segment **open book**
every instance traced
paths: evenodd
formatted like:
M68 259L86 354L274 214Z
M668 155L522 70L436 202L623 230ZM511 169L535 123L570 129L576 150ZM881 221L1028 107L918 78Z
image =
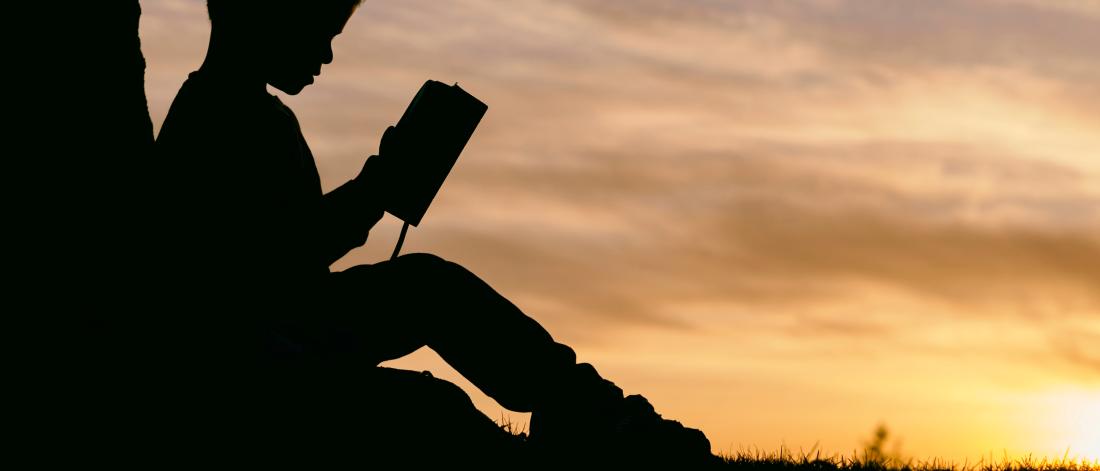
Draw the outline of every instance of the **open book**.
M428 80L416 95L395 127L403 135L401 157L392 162L393 171L387 184L390 194L387 200L386 211L413 226L417 226L487 110L486 105L456 85L450 86L437 81Z

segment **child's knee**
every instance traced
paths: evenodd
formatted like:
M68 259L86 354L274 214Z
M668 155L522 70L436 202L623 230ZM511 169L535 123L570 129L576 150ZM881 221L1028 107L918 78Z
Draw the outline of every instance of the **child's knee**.
M429 268L447 263L451 263L436 255L428 253L410 253L399 256L395 261L403 266L414 267Z
M472 273L460 265L433 254L425 253L413 253L399 256L397 260L403 270L407 270L416 279L439 279L447 281L454 281L458 279L473 277Z

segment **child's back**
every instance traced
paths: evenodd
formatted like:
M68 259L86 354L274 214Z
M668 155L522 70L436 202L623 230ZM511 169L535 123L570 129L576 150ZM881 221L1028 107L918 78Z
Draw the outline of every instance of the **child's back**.
M254 276L297 275L327 271L327 265L309 250L301 220L308 208L320 204L322 192L314 160L292 112L272 95L241 89L228 81L202 72L191 74L178 93L159 133L156 145L174 216L172 223L186 264L214 276L220 273Z

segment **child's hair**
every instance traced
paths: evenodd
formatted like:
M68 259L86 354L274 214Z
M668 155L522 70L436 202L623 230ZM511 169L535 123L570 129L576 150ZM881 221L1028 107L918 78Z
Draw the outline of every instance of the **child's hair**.
M360 4L362 0L207 0L208 15L212 23L225 22L248 18L255 18L269 15L273 12L283 12L294 9L294 7L308 4L327 3L334 7L354 8Z

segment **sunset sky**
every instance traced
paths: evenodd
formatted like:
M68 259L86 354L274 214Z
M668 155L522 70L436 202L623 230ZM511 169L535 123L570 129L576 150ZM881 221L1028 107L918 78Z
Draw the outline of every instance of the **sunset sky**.
M353 177L426 78L457 83L489 104L490 110L419 228L411 230L404 251L435 252L476 272L629 393L644 393L662 414L706 431L716 452L787 447L847 453L859 448L880 422L894 432L904 455L953 459L1028 455L1100 459L1100 0L366 0L334 44L335 60L301 96L280 97L297 112L328 190ZM145 0L141 28L150 112L157 129L179 85L203 60L209 27L202 0ZM392 365L431 371L461 384L489 416L524 423L528 416L504 411L424 349ZM389 216L371 232L367 245L342 259L334 269L386 259L400 226ZM501 338L500 351L508 355L511 339Z

